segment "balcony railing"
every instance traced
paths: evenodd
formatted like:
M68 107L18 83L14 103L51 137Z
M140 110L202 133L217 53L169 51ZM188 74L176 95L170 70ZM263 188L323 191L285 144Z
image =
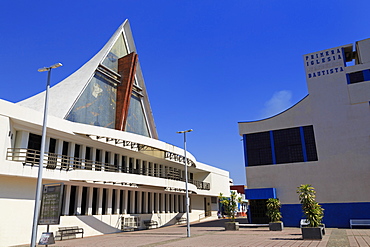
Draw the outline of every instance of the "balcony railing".
M167 168L168 169L160 168L149 168L148 166L140 168L136 168L129 166L121 166L108 163L95 161L53 153L45 152L43 164L45 169L62 170L68 171L75 170L86 170L110 172L114 172L125 173L149 176L185 182L185 178L180 175L180 171ZM17 148L9 148L7 151L7 160L21 162L25 165L32 166L39 166L40 156L40 151L38 150ZM199 190L210 190L210 183L189 179L189 183L194 184Z

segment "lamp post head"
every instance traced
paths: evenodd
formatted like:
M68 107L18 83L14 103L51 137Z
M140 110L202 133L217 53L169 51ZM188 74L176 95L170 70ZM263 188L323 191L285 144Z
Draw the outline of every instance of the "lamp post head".
M183 133L192 132L193 130L194 129L190 129L188 130L175 132L178 133Z
M49 67L46 67L38 69L38 72L41 72L48 71L55 68L61 67L63 65L61 63L57 63Z

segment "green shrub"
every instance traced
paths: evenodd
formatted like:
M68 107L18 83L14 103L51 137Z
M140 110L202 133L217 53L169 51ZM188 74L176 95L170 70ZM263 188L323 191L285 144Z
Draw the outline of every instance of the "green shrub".
M231 223L235 221L235 214L237 210L237 203L241 203L241 197L237 197L237 195L235 191L231 191L231 193L230 197L226 197L221 193L220 192L219 199L221 204L222 204L226 214L231 219Z
M280 222L280 221L282 217L280 210L281 206L279 199L273 198L269 198L266 205L267 207L267 211L266 215L270 218L270 222Z
M316 201L316 192L314 188L310 184L306 184L298 187L297 193L299 194L299 199L302 206L302 210L304 214L309 221L309 226L312 227L318 227L321 223L324 216L324 210Z

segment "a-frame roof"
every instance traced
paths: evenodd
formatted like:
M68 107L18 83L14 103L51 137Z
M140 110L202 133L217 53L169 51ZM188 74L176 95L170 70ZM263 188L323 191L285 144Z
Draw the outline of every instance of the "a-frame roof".
M119 27L113 35L100 51L79 69L68 77L54 86L49 91L49 107L48 109L49 115L65 119L76 103L93 77L97 69L103 62L118 39L123 37L125 47L128 53L136 52L136 48L134 42L130 26L129 21L125 20L123 24ZM148 126L149 136L158 140L158 135L156 129L143 77L139 62L137 61L135 79L135 84L139 85L142 91L143 96L141 100L143 107L143 112ZM43 112L45 97L45 91L44 91L34 96L19 102L16 104Z

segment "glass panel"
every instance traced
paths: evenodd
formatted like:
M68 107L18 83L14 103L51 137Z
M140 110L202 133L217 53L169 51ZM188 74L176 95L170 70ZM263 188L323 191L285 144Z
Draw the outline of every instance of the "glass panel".
M247 150L248 166L265 165L273 164L272 155L272 150L271 146L270 133L268 132L262 132L258 133L248 134L246 136L247 143L246 148Z
M115 43L110 51L107 56L102 63L102 64L116 72L118 72L118 59L126 55L127 55L128 52L127 52L126 48L122 34L120 36Z
M109 79L105 77L99 73L96 73L74 106L69 114L66 119L71 121L81 123L110 128L115 128L116 101L116 86L109 82Z
M147 136L149 137L149 132L147 126L146 121L142 107L141 103L140 98L137 97L133 95L132 94L131 98L126 127L126 131L129 132Z
M277 164L287 163L302 162L304 161L303 154L302 143L300 133L300 131L298 127L294 128L284 129L279 130L275 130L273 133L275 146L276 160Z

